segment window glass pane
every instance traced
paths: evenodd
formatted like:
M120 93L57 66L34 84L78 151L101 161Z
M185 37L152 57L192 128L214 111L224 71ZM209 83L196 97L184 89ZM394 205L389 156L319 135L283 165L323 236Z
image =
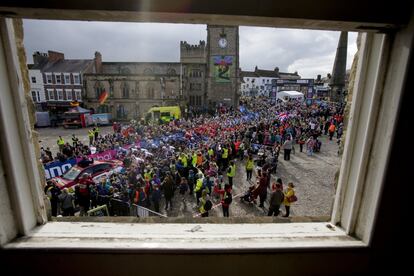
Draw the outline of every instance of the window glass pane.
M54 91L52 90L48 90L49 98L50 100L54 100Z
M66 90L66 96L67 100L72 100L72 90Z
M77 74L73 75L74 80L74 84L80 84L80 79L79 75L75 75Z
M36 91L33 91L31 92L32 96L33 102L37 102L37 100Z
M305 51L284 56L301 57L287 61L280 59L272 43L266 43L273 35L282 37L283 31L273 28L266 29L229 26L200 25L200 44L181 47L184 31L173 38L173 45L179 54L179 59L169 59L167 51L154 44L149 46L163 55L147 57L136 46L145 43L145 34L137 35L132 32L124 42L117 29L110 36L99 32L100 37L116 37L118 44L109 50L106 44L94 45L99 40L93 32L88 32L92 38L85 37L94 49L102 48L102 67L98 66L99 59L94 59L92 52L87 59L76 50L76 39L66 41L68 52L60 55L56 52L52 58L63 58L56 63L56 68L46 68L50 73L45 75L49 103L45 108L51 112L51 117L59 124L63 114L75 104L63 101L81 100L81 90L85 97L79 106L93 112L92 116L87 116L91 128L95 123L100 125L100 136L114 133L113 127L104 127L106 118L96 114L110 112L114 122L123 122L118 135L108 137L98 142L83 129L76 132L86 149L77 149L76 154L100 154L99 158L118 158L106 152L116 149L117 154L121 154L123 146L129 150L137 136L145 142L136 157L144 160L145 167L149 164L153 173L163 181L169 168L176 169L190 181L187 176L189 169L183 170L177 158L173 161L172 157L183 153L188 164L194 161L203 172L214 204L220 206L210 213L211 216L222 216L220 202L221 194L216 191L224 189L224 184L231 182L234 171L228 170L230 161L235 161L237 167L234 178L233 194L240 198L249 192L249 188L255 185L256 207L244 203L252 203L252 197L246 196L246 202L234 201L230 209L230 216L265 216L269 210L273 182L282 177L285 191L288 182L293 181L304 205L292 205L291 214L297 216L310 214L311 210L323 215L328 215L334 190L333 175L341 159L337 154L341 134L334 133L332 140L324 131L328 123L340 128L342 109L341 103L336 104L314 97L311 86L306 82L298 82L295 78L310 80L320 68L331 70L335 55L339 33L306 33L311 31L294 30L303 33L303 38L319 36L333 42L326 46L326 55L314 61L310 56L301 56ZM186 196L188 212L183 212L182 201L174 202L172 216L193 216L200 212L196 197L188 195L188 190ZM140 177L123 174L127 177L107 181L121 196L124 191L122 184L131 184L135 187L141 187ZM264 44L261 50L250 49L250 56L240 50L252 47L244 42L254 34L260 35L258 46ZM145 118L151 107L160 107L152 114L162 120L145 124L136 123ZM297 91L301 97L297 102L290 96L268 95L270 91L284 91ZM292 46L290 39L284 38L277 44L288 52L308 45ZM56 135L64 133L59 130L53 134L44 134L54 147L53 158L57 155ZM253 158L252 176L248 177L245 171L247 157L251 154ZM169 115L187 119L169 127L165 118ZM317 186L318 202L306 203L314 196L310 190L304 187ZM89 27L89 22L76 22L83 26L70 34L75 37ZM111 97L104 102L99 102L99 98L107 88ZM303 65L303 71L298 75L293 74L297 64ZM227 42L218 47L218 39L226 36ZM214 158L208 155L207 148L214 147ZM216 160L218 168L211 164L205 160ZM319 66L319 60L330 60L323 66ZM66 148L62 153L67 156L73 153ZM266 175L258 174L257 169L268 171ZM313 61L308 64L299 63L300 60ZM285 71L276 73L277 65ZM126 162L139 163L139 160L128 160L129 155ZM158 31L162 37L169 32ZM271 84L271 79L283 81ZM165 198L163 190L160 196L163 202ZM218 189L214 192L214 185L219 183ZM65 137L65 141L71 142L71 137ZM198 150L202 156L197 162ZM119 54L116 61L112 53ZM262 180L261 189L256 184ZM263 96L258 99L249 96ZM119 23L119 31L124 23ZM208 39L217 40L204 43ZM239 97L243 92L247 97ZM173 153L169 146L175 147ZM291 34L291 30L282 30Z

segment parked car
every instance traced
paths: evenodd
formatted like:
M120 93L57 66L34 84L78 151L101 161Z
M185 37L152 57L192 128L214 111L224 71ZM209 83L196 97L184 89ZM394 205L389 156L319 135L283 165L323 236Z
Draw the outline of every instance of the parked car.
M123 168L123 162L118 160L112 160L110 161L95 161L90 165L86 167L82 167L78 165L76 165L71 168L64 174L58 177L55 177L51 180L54 180L60 189L68 188L73 191L75 185L77 185L84 174L91 174L92 178L95 182L99 182L100 178L109 176L115 172L120 172Z

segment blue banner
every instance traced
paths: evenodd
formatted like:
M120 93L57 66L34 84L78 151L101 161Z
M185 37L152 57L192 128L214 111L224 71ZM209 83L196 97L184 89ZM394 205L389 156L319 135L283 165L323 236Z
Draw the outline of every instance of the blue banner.
M74 158L70 159L65 162L58 162L60 161L49 163L44 165L45 173L46 178L47 180L57 176L59 176L63 174L76 164L76 160L77 159Z

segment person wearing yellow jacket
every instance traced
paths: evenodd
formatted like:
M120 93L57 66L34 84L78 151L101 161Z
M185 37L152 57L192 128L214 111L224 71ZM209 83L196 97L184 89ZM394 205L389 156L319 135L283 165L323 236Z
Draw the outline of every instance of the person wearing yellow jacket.
M196 182L196 186L194 190L194 191L196 194L197 205L199 205L201 196L202 196L203 180L204 177L203 176L201 172L200 172L196 174L197 179Z
M223 168L226 169L228 165L228 157L229 151L227 147L225 146L223 146L222 151L221 159L222 159Z
M60 136L59 137L57 141L57 144L59 148L59 150L61 153L64 147L65 143L64 139Z
M208 151L208 156L210 161L212 161L214 157L214 150L211 148L209 148Z
M187 163L187 156L183 153L182 152L179 158L179 161L180 159L182 163L185 168L186 168L188 164Z
M290 213L290 207L292 203L289 199L293 196L295 196L294 184L291 181L289 184L288 182L288 187L284 192L284 199L283 204L285 205L286 213L283 217L289 217Z
M246 162L246 167L245 165L246 171L246 180L249 181L251 180L254 167L254 161L252 155L250 154Z
M97 125L94 129L94 137L95 143L97 141L99 134L100 130L98 126Z
M192 166L195 167L196 167L197 163L197 154L195 151L192 156Z
M236 169L236 164L235 166L234 161L230 161L230 166L229 166L227 174L230 187L233 188L233 178L235 177Z
M208 217L209 215L209 211L204 208L206 203L209 199L209 197L208 193L206 189L205 188L202 192L202 195L200 200L200 204L199 211L201 215L201 217Z
M88 131L89 145L92 145L93 144L94 136L94 130L90 130Z

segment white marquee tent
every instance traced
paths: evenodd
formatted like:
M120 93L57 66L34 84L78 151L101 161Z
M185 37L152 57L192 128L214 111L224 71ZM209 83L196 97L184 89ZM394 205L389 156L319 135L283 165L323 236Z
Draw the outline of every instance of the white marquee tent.
M304 94L300 92L296 91L279 91L281 92L277 92L277 99L279 99L286 102L292 99L299 100L303 100L304 98Z

